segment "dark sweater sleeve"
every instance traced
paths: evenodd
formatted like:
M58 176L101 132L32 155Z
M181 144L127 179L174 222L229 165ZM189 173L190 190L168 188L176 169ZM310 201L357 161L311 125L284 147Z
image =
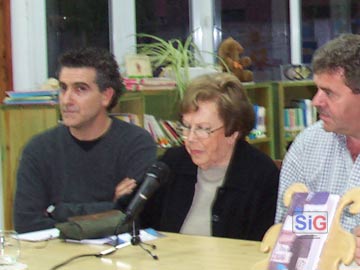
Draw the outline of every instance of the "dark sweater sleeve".
M45 214L48 206L48 202L46 185L43 184L43 180L41 174L41 164L37 158L32 155L32 149L31 145L27 145L23 152L19 163L19 167L17 173L17 183L14 206L14 222L15 230L20 233L44 229L53 227L56 221Z
M126 177L132 178L136 180L139 188L143 181L146 172L157 159L156 154L156 145L153 139L148 132L143 129L134 126L135 130L126 136L126 140L124 140L125 155L123 155L121 161L118 162L121 167L127 172ZM116 204L116 208L124 211L135 193L123 196L117 200Z

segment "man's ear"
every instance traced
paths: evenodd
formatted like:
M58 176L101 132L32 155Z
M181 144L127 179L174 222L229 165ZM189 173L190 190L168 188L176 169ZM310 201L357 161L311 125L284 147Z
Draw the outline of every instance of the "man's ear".
M102 93L102 101L105 107L107 107L110 103L115 93L114 89L110 87L106 88Z

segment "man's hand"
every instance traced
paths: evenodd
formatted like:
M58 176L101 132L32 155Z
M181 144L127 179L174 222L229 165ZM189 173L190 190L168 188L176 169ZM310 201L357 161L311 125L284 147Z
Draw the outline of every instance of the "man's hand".
M360 265L360 226L359 226L354 229L354 233L356 241L355 260L358 265Z
M131 194L136 187L137 185L135 179L125 178L120 182L118 183L115 189L114 199L113 200L114 202L122 196L124 195Z

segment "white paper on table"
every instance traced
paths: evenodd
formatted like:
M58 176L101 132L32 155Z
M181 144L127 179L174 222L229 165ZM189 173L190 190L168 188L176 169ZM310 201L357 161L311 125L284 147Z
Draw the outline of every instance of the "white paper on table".
M93 239L85 239L81 240L67 239L64 241L68 242L84 244L90 244L99 245L108 244L113 246L117 246L117 248L125 247L126 246L130 245L131 237L132 237L130 233L124 233L117 235L117 238L115 235L103 238ZM139 234L141 241L145 242L148 241L157 239L158 238L166 236L162 234L151 228L147 228L147 229L142 230L141 229Z
M50 228L52 229L48 229L30 232L26 233L18 234L18 239L24 241L29 241L33 242L44 241L57 238L59 237L60 231L56 228Z
M27 265L22 263L16 262L15 264L9 265L0 265L0 270L22 270L27 269Z

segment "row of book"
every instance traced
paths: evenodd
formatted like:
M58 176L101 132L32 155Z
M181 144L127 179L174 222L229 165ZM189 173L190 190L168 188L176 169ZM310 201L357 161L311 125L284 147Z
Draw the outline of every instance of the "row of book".
M142 123L141 123L137 114L131 113L110 113L109 115L117 118L121 120L126 122L131 123L140 127L142 127Z
M309 126L317 121L317 114L316 109L311 103L311 99L302 99L300 100L296 100L292 101L292 108L284 108L284 122L285 136L291 137L295 134L301 131L305 128Z
M58 90L42 90L38 91L8 91L6 92L7 96L4 98L3 103L9 105L23 105L32 104L30 105L38 104L53 105L58 103Z
M178 121L162 120L157 120L153 115L145 114L144 117L144 128L150 133L154 140L160 147L165 148L182 145L183 141L181 135L178 131L179 123ZM255 125L249 136L249 139L257 139L266 137L266 110L264 106L254 105L254 109L256 117Z
M150 133L154 140L159 146L163 148L167 148L175 146L179 146L183 144L183 139L182 141L181 135L178 131L179 122L175 121L165 120L157 120L153 115L145 114L144 117L144 128Z
M129 91L153 90L167 90L172 89L176 87L176 81L170 78L161 77L147 78L129 78L125 77L123 81L125 88Z
M264 106L256 105L257 104L253 105L253 106L255 114L255 123L254 127L250 133L249 135L249 139L257 139L266 137L266 109Z
M147 115L149 114L144 115L144 124L141 123L137 114L129 113L111 113L110 115L119 119L126 122L134 124L143 128L148 131L154 140L160 147L165 148L182 145L183 142L180 135L178 131L178 127L179 123L177 121L163 120L158 120L152 115Z

